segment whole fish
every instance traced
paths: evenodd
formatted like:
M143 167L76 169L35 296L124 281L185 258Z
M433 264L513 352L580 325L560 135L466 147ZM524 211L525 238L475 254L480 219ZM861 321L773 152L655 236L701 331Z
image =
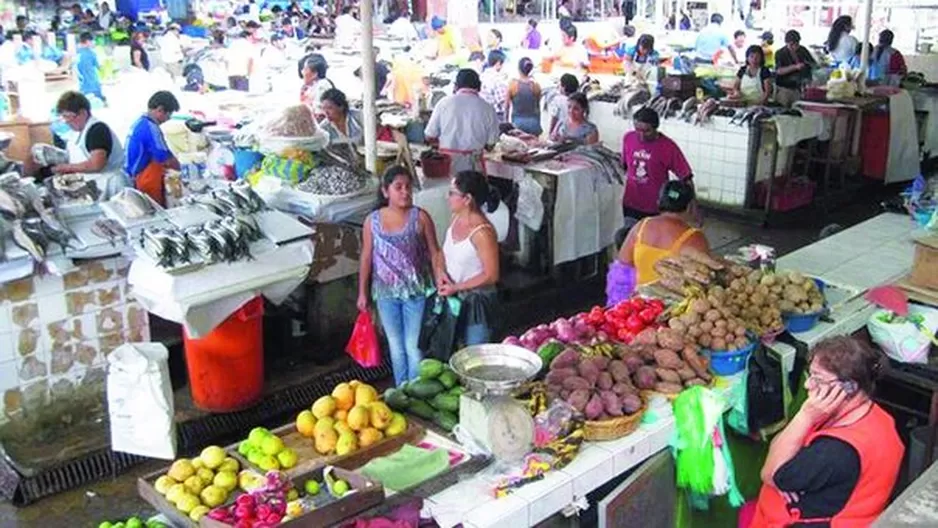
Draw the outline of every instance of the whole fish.
M116 246L117 241L126 239L127 233L125 229L115 220L107 218L102 218L95 221L91 228L91 232L95 235L101 238L109 241L112 246Z
M29 231L21 220L15 220L12 229L14 242L22 249L27 252L36 263L44 261L46 253L47 242L42 236L41 232Z
M126 188L110 200L120 206L125 216L131 219L141 218L154 213L155 209L147 196L134 189Z
M5 212L16 218L22 217L25 213L25 208L22 202L4 188L0 188L0 211Z

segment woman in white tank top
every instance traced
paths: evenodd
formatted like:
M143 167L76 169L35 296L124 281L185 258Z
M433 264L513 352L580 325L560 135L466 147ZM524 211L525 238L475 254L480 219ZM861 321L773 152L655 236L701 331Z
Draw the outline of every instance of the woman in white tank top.
M484 175L474 171L462 171L453 178L448 198L450 208L453 214L452 221L446 232L443 248L445 272L438 275L446 277L439 286L438 293L444 296L458 295L463 302L460 317L459 339L465 346L490 342L497 304L497 293L495 286L499 278L499 250L495 230L481 208L497 206L499 199L496 191L491 190Z

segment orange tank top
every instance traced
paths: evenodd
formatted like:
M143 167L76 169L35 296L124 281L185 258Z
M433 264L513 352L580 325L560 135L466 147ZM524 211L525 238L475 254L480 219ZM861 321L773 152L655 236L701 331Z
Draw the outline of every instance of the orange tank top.
M658 280L659 275L653 266L660 260L677 254L685 242L699 230L695 228L688 228L675 240L669 248L660 248L643 242L643 235L648 219L641 222L633 251L633 263L637 273L637 281L640 286Z

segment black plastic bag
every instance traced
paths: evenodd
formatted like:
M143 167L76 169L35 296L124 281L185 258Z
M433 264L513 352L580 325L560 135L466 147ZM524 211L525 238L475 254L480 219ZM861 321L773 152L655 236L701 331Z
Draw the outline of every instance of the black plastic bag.
M459 319L459 309L454 313L451 303L445 297L435 294L426 300L418 346L426 358L434 358L447 363L453 352L457 334Z
M765 347L759 345L749 359L747 384L748 424L750 433L756 433L785 421L786 418L782 378L782 365L766 351Z

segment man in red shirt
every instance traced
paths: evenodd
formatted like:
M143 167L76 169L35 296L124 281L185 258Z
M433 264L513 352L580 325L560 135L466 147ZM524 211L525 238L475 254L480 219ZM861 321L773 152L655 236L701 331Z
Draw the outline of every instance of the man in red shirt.
M658 214L657 204L661 189L673 174L679 179L692 179L692 171L685 157L676 143L658 131L659 117L657 113L649 108L644 107L635 112L633 119L635 130L626 133L623 138L621 154L623 164L627 171L627 180L623 200L623 213L627 226L643 218Z

